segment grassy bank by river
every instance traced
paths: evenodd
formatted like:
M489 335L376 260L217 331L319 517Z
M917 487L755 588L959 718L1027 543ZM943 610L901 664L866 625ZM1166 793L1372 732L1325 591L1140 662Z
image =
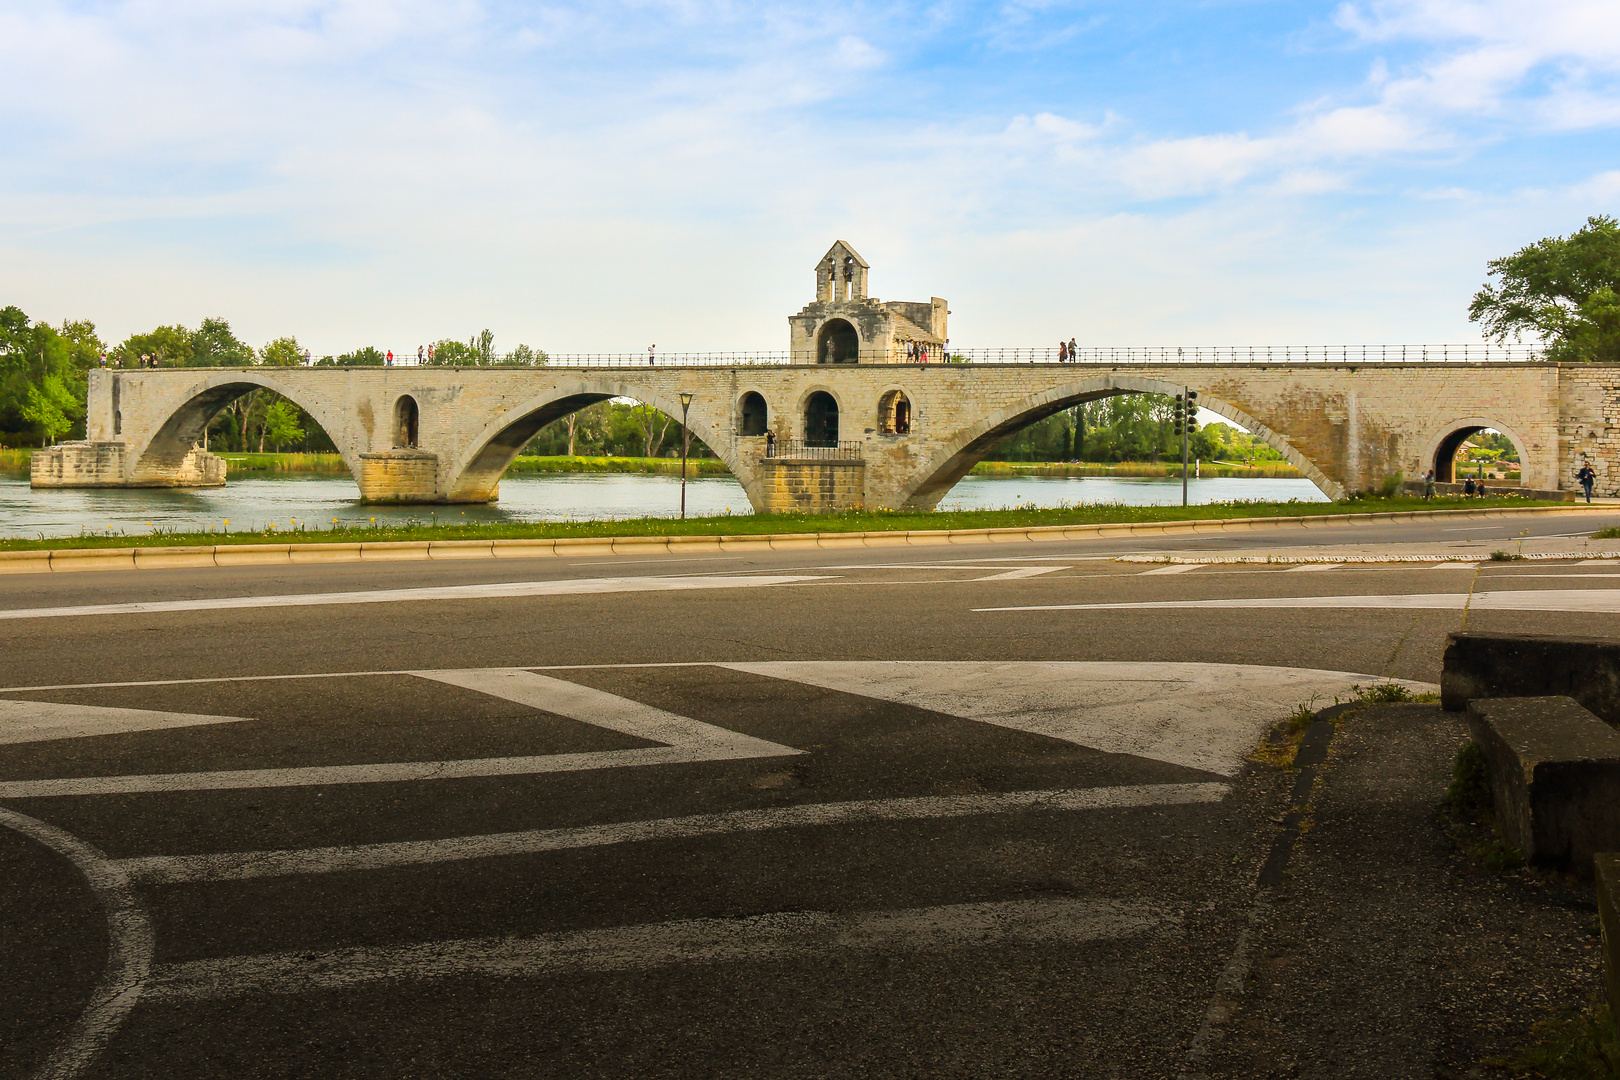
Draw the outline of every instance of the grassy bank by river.
M1274 517L1553 505L1515 498L1439 498L1432 500L1402 497L1361 499L1337 503L1275 503L1237 502L1188 507L1166 506L1090 505L1058 509L1013 509L924 513L868 511L829 515L729 515L681 520L666 517L555 523L508 523L444 526L429 523L430 508L423 507L423 521L401 525L344 524L318 529L178 533L157 531L140 535L96 534L60 538L0 539L0 551L101 547L158 546L280 542L463 540L616 536L747 535L792 533L972 529L1125 522L1148 522L1245 517Z
M1118 462L1114 463L1059 462L1017 462L985 461L977 464L969 475L986 476L1063 476L1145 478L1180 477L1181 463ZM1249 466L1203 462L1194 474L1203 478L1299 478L1304 474L1286 462L1270 462Z

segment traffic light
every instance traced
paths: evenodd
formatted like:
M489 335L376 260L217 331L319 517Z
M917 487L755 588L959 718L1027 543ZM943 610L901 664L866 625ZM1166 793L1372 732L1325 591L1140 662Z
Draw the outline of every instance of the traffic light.
M1192 402L1197 396L1197 391L1187 390L1187 397L1188 401L1185 417L1187 433L1194 433L1198 430L1197 419L1197 408Z

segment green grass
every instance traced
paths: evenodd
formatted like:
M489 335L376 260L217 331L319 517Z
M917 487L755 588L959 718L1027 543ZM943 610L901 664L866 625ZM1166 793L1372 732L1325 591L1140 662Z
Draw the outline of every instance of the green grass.
M227 463L227 475L260 472L332 473L347 475L349 471L341 456L335 453L238 453L218 452Z
M161 546L234 543L516 539L615 536L748 535L785 533L973 529L1107 523L1200 520L1241 517L1296 517L1313 515L1424 511L1449 508L1552 505L1517 499L1424 500L1416 498L1368 498L1335 503L1279 503L1237 502L1188 507L1170 506L1088 505L1055 509L1021 508L926 513L866 511L831 514L726 515L682 520L667 517L548 523L436 524L435 516L447 508L422 506L419 519L403 524L352 523L311 530L211 531L185 533L162 530L133 535L87 532L79 537L0 539L0 551L98 547Z
M1590 539L1615 539L1620 538L1620 526L1603 529L1591 534Z
M1585 1010L1565 1010L1536 1025L1532 1032L1532 1042L1513 1057L1505 1060L1488 1060L1485 1064L1512 1070L1515 1077L1540 1078L1544 1080L1620 1080L1620 1032L1610 1007L1595 1002Z
M553 456L519 456L509 468L507 474L562 473L649 473L679 475L681 466L679 458ZM718 476L731 475L724 462L711 458L689 458L687 464L688 476Z
M1181 463L1122 462L1118 463L1025 462L987 461L976 464L970 475L987 476L1085 476L1108 477L1180 477ZM1201 478L1300 478L1303 474L1287 462L1265 462L1247 466L1203 462L1198 473Z

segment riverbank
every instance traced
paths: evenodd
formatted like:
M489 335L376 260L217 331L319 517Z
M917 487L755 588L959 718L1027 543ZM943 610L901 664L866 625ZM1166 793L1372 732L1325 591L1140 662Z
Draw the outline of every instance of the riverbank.
M984 461L975 465L970 474L980 476L1006 476L1010 475L1137 478L1180 478L1182 469L1180 463L1117 462L1112 463L1062 462L1022 462ZM1297 468L1286 462L1269 462L1252 465L1203 462L1193 475L1205 478L1257 478L1298 479L1304 475Z
M540 523L437 524L430 518L401 524L337 524L324 528L301 525L248 530L212 529L194 533L157 529L140 535L117 532L37 539L0 539L0 551L143 547L277 543L381 542L616 537L729 536L856 532L969 530L1077 525L1345 515L1566 505L1512 498L1467 499L1373 498L1331 503L1260 503L1243 501L1192 506L1089 505L1056 509L1024 508L923 513L879 511L862 511L831 515L783 514L724 515L683 519L664 517ZM423 507L425 517L435 508Z
M1021 476L1149 478L1180 477L1180 463L1114 462L1029 462L983 461L973 467L970 476ZM509 468L508 474L635 474L680 475L680 459L631 457L595 457L577 456L518 456ZM220 453L227 463L228 475L273 475L278 473L348 475L350 471L340 455L333 453ZM1304 474L1287 462L1269 462L1246 465L1203 462L1198 475L1207 478L1299 478ZM0 474L27 475L32 449L0 449ZM725 476L731 473L724 463L715 458L689 458L687 476Z

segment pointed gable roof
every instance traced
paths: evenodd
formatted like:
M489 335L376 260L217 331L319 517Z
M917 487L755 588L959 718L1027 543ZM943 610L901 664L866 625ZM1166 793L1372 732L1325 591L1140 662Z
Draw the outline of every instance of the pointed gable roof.
M869 264L845 241L839 239L817 262L818 269L830 257L837 263L841 262L844 256L851 256L860 267L869 269Z

